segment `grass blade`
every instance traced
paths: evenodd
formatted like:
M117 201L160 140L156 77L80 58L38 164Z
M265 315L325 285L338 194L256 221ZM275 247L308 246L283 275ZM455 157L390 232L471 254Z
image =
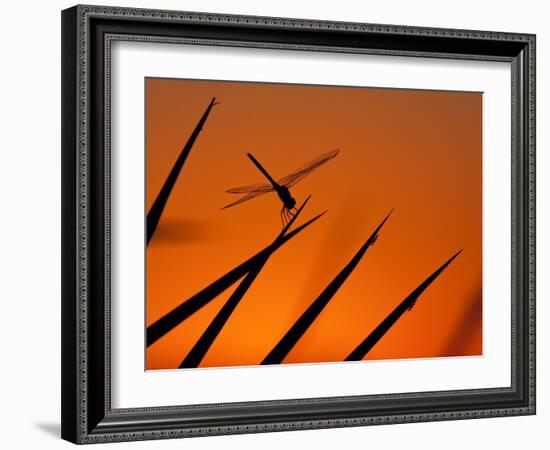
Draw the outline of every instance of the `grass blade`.
M277 248L276 244L282 240L290 227L294 222L309 200L311 196L309 196L288 224L284 227L275 240L272 246L269 247L270 251L265 252L262 258L256 259L251 265L250 270L246 276L220 310L180 365L179 368L193 368L198 367L200 363L223 328L225 324L260 272L270 257Z
M151 345L174 328L231 286L255 267L264 258L275 251L327 212L326 211L317 215L294 230L283 235L281 232L274 241L255 255L222 276L205 288L200 291L149 326L147 328L147 346ZM284 232L289 229L285 227Z
M180 365L179 368L194 368L198 367L202 360L221 331L229 318L267 261L268 257L266 257L261 260L256 260L254 267L250 270L246 276L212 321Z
M308 308L289 330L279 342L264 359L261 364L263 365L272 364L280 364L307 330L351 274L362 258L370 246L374 243L378 236L380 230L391 214L393 209L383 220L351 260Z
M374 346L396 322L402 315L406 311L412 309L418 298L426 289L449 265L462 251L462 249L455 254L433 273L422 283L407 297L384 319L371 334L352 351L345 361L358 361L363 359Z
M183 166L192 148L194 143L201 131L212 108L215 104L215 96L211 101L179 155L166 180L147 215L147 243L148 245L157 227L166 204Z

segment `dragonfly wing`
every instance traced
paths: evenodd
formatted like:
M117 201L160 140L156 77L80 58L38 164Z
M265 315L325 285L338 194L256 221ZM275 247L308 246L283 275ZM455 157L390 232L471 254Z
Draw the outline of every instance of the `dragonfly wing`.
M248 193L248 194L229 204L221 208L222 210L236 205L252 199L268 192L270 191L266 191L264 192L256 192Z
M335 149L322 155L311 161L307 164L301 167L291 174L280 179L278 183L287 187L291 187L300 181L316 169L327 162L335 157L339 153L339 149Z
M238 194L251 193L259 193L257 194L266 193L272 191L273 189L272 185L267 183L261 183L257 184L245 186L229 189L225 192L230 193Z

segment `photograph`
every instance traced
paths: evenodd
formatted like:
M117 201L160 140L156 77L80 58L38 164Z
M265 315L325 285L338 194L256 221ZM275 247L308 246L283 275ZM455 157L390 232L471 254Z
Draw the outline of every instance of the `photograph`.
M469 8L445 16L447 22L429 21L420 12L406 20L398 15L336 15L304 9L298 14L194 8L177 5L162 9L120 6L78 5L64 8L60 18L61 271L60 344L61 438L77 444L138 441L264 433L268 441L275 432L305 430L304 440L320 429L409 424L486 418L497 418L484 435L523 445L521 432L509 439L496 426L502 417L536 415L536 108L537 34L543 22L492 20L493 9L472 16ZM371 444L387 447L389 435L380 434ZM450 428L442 428L434 443L447 439ZM420 424L417 437L401 443L425 442ZM461 448L469 444L452 439Z
M343 362L419 358L470 357L483 356L482 239L482 138L483 92L477 92L163 78L145 78L145 178L144 228L146 256L146 370Z

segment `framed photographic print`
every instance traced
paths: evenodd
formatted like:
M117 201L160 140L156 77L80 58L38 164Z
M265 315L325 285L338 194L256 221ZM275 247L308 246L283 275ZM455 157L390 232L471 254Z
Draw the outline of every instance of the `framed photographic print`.
M535 35L89 6L76 6L62 12L62 437L76 443L88 443L535 414Z

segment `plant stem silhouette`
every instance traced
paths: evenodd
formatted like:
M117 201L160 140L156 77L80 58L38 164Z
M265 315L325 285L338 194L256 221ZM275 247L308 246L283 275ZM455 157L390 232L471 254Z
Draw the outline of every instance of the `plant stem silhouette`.
M259 252L238 266L231 270L197 293L182 303L152 324L147 327L147 346L151 345L186 319L219 295L249 272L254 269L257 263L270 254L274 252L312 223L319 219L326 211L317 215L294 230L287 233L288 228L282 229L285 233L281 236L282 231L274 241Z
M455 254L433 273L422 283L407 297L377 326L375 330L356 347L348 356L344 361L358 361L363 359L374 346L396 322L402 315L406 311L412 309L419 297L426 289L449 265L462 251L462 249Z
M215 104L215 96L211 101L182 150L170 172L166 180L152 206L147 215L147 243L148 245L157 227L166 204L183 166L192 148L194 143L201 131L212 108Z
M289 222L280 233L275 240L272 246L273 251L267 252L263 257L258 259L251 265L251 269L212 321L180 365L179 368L193 368L198 367L200 363L221 331L225 324L268 260L275 250L275 246L284 236L290 227L294 222L309 200L310 195Z
M307 330L347 279L359 263L369 247L374 243L378 236L380 230L391 214L393 209L383 220L367 240L350 261L300 317L279 342L264 359L261 364L263 365L272 364L280 364Z

